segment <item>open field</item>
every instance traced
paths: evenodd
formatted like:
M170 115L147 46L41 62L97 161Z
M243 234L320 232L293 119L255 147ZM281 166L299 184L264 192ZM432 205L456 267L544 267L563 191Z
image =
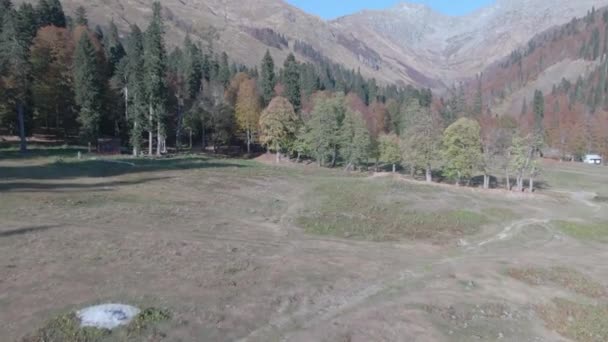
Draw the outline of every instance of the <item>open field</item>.
M10 150L0 150L0 335L3 341L20 341L28 334L34 342L39 328L72 329L69 313L92 303L121 302L145 308L162 308L171 313L168 320L136 334L93 335L90 341L474 341L608 341L608 263L608 202L608 168L548 162L543 168L546 190L531 195L418 183L395 175L346 174L336 170L269 165L250 160L226 159L197 155L160 159L96 158L75 159L77 149L37 149L25 158Z

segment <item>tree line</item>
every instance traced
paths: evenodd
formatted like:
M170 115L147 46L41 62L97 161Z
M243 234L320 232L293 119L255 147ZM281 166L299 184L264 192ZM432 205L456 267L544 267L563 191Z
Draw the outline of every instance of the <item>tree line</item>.
M414 175L421 170L429 182L437 173L460 184L468 184L477 173L485 174L484 187L490 187L490 173L502 170L508 183L514 174L517 188L522 190L525 176L532 180L538 174L539 132L526 135L518 131L517 124L507 119L485 116L472 120L463 112L448 116L435 104L431 90L378 85L375 80L363 78L359 71L349 70L325 60L315 64L299 62L291 53L280 67L276 65L269 51L263 56L259 67L251 68L232 62L226 53L215 53L187 36L182 45L168 52L164 39L163 9L158 1L153 4L153 17L144 32L134 24L126 37L121 38L115 24L111 21L106 29L90 29L86 12L81 6L72 17L64 15L59 0L42 0L35 6L24 4L15 9L8 0L2 1L2 24L0 33L1 81L0 118L3 126L24 137L35 130L50 130L66 138L77 137L80 142L94 144L99 137L118 137L136 156L166 153L169 144L179 149L196 145L216 151L223 146L242 145L249 153L260 146L276 154L277 159L311 160L325 167L342 167L347 170L375 168L388 165L395 171L399 164Z

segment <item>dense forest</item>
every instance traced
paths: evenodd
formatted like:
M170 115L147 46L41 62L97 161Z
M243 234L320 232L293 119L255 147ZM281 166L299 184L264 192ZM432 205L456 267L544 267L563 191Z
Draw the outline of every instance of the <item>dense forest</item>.
M226 53L204 49L188 36L180 46L168 51L164 39L163 9L159 2L154 3L152 19L145 31L134 25L125 37L121 37L115 24L111 22L105 27L90 28L85 9L81 7L71 16L65 14L59 0L41 0L34 6L25 3L16 8L7 0L1 3L0 49L1 69L0 123L8 133L21 136L22 150L26 149L26 137L38 131L53 134L68 142L76 141L94 148L100 138L120 139L122 146L136 156L161 154L195 146L216 152L228 146L239 146L248 153L264 148L280 157L314 161L321 166L341 166L348 170L386 165L394 171L399 164L414 174L420 171L431 182L435 170L442 170L441 175L459 183L470 183L472 177L483 173L485 187L490 187L490 173L501 172L509 189L512 174L519 190L523 190L525 176L530 178L530 189L539 170L537 161L545 137L543 94L535 99L535 124L533 130L521 129L518 120L478 114L463 101L460 111L446 114L446 106L438 105L430 90L379 84L373 79L364 79L358 71L346 69L323 58L314 58L316 63L301 63L292 54L278 67L268 51L257 67L252 68L234 63ZM295 42L295 51L313 56L318 55L302 42ZM285 49L290 45L285 38L277 36L273 39ZM254 35L267 37L269 32L251 31Z

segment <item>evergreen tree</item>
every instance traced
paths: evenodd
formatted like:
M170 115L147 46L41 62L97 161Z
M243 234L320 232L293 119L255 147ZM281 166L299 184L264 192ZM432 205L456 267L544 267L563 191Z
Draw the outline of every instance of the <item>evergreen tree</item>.
M545 102L543 93L539 90L536 90L534 96L534 108L535 128L536 134L543 136L543 123L545 111Z
M228 59L228 55L224 51L221 56L221 61L219 66L218 77L218 81L225 86L227 86L230 81L231 76L230 73L230 68Z
M298 64L293 54L289 54L284 64L284 75L283 80L285 88L285 95L292 105L293 105L296 112L300 110L301 104L300 74Z
M30 45L33 39L36 35L38 28L36 13L33 6L28 3L22 3L19 8L17 12L17 24L19 37L18 39L28 46Z
M192 42L189 36L186 36L184 43L184 50L182 67L182 71L184 75L186 90L185 92L188 99L194 99L199 92L202 84L203 70L202 64L203 60L202 53L198 46Z
M476 91L475 98L473 106L473 111L476 116L481 116L483 112L483 103L482 82L482 75L481 73L478 77L477 82L477 89Z
M210 57L208 54L204 54L202 62L201 67L203 78L205 81L209 82L211 78L211 64Z
M63 8L59 0L40 0L36 8L36 9L40 27L51 25L58 27L66 27L66 18L64 13Z
M102 108L103 104L102 83L102 78L99 72L97 53L89 36L86 32L82 34L77 46L74 57L74 78L75 100L79 108L78 120L81 126L81 135L84 141L94 143L99 135Z
M147 100L144 79L145 72L143 60L144 52L144 36L139 27L133 24L128 40L125 71L126 84L127 113L130 124L131 122L130 141L133 151L133 155L137 157L140 153L140 148L142 144L142 135L146 114Z
M86 10L83 6L78 6L76 9L74 16L75 16L74 21L73 21L75 25L80 26L88 26L88 20Z
M120 40L117 26L112 19L109 24L109 28L108 33L104 35L104 46L106 58L109 64L110 78L114 73L116 68L121 59L125 56L126 52Z
M8 103L6 115L17 118L18 131L21 139L20 149L22 153L26 151L27 147L26 142L26 113L29 94L30 73L29 54L29 47L28 42L24 41L19 33L17 14L15 10L9 10L4 15L2 22L2 31L0 34L0 84L3 84L4 98ZM10 121L14 121L7 118L3 118L2 122Z
M274 96L276 91L274 90L276 83L275 67L274 62L270 54L269 50L267 50L262 61L260 79L261 77L261 82L262 96L264 103L264 105L268 105Z
M152 155L153 133L156 128L157 134L157 155L161 155L164 132L164 123L166 107L167 89L165 78L167 66L166 55L163 36L164 36L164 28L162 16L162 8L159 2L154 2L153 7L153 18L145 34L144 43L144 81L148 103L148 107L149 113L147 129L149 133L149 154ZM153 126L156 120L156 127Z

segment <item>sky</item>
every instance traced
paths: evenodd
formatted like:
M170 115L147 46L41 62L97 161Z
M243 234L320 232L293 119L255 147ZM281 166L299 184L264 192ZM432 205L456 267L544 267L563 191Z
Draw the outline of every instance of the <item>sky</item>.
M402 1L398 0L286 0L287 2L300 8L305 11L319 16L325 19L332 19L359 11L365 9L385 9L393 6ZM428 5L432 8L442 13L450 15L463 15L490 4L495 0L411 0L412 3L424 3Z

